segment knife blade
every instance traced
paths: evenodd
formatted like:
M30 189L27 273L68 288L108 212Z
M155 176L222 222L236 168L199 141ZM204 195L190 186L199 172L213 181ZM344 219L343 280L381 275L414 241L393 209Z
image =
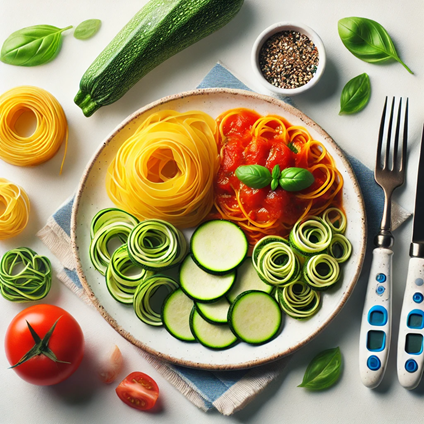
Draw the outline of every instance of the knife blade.
M424 136L424 126L421 144L421 149L418 168L417 186L415 204L413 223L412 242L411 247L415 251L411 252L416 256L424 258L424 251L422 251L423 247L417 246L412 246L415 244L424 245L424 176L424 154L423 150Z
M419 383L422 377L424 361L424 354L423 350L424 344L424 126L423 129L418 166L416 196L412 232L412 240L409 253L410 258L400 320L398 343L397 368L399 382L404 387L410 390L414 389Z

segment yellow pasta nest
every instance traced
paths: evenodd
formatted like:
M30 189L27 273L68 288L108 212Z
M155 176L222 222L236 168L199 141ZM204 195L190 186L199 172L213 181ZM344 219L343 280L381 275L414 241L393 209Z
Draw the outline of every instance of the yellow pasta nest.
M30 209L30 204L29 199L25 191L20 187L3 178L0 178L0 240L8 239L20 233L26 226L28 222Z
M170 110L153 113L146 119L132 136L123 143L108 170L106 178L106 186L109 197L117 206L131 213L140 219L158 218L169 222L178 227L184 228L196 226L206 217L213 205L213 180L219 166L219 159L217 147L217 126L213 118L201 111L193 111L182 113Z
M61 173L66 154L68 135L68 127L66 117L61 106L54 96L41 88L29 86L19 86L6 92L0 96L0 158L13 165L20 166L32 166L40 164L50 159L56 154L65 139L65 152L61 167ZM19 135L16 130L15 125L20 116L30 110L36 117L36 128L33 134L27 137Z

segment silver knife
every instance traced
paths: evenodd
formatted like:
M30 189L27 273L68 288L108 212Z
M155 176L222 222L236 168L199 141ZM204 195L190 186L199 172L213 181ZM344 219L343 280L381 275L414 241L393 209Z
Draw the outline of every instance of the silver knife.
M402 386L410 390L415 388L419 383L423 374L424 356L423 348L424 332L424 127L423 129L419 163L414 216L413 221L412 241L409 252L410 258L401 315L399 331L397 363L398 379Z

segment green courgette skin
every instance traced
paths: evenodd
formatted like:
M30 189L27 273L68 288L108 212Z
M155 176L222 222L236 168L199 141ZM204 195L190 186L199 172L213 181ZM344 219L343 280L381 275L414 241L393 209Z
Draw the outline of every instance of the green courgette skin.
M90 116L101 107L113 103L123 96L128 90L150 71L167 59L227 24L239 12L244 0L150 0L128 23L99 55L84 74L80 82L80 89L73 101L82 109L85 116Z

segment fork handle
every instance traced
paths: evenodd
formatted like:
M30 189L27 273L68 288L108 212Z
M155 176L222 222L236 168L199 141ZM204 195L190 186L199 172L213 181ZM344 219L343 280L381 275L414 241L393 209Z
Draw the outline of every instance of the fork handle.
M392 299L391 295L392 287L392 262L393 252L389 249L382 247L378 247L373 250L372 264L370 272L361 324L359 350L360 373L361 379L364 385L370 388L374 388L378 386L383 378L386 368L389 353L391 337L391 309Z
M423 351L424 321L424 259L416 257L410 258L404 296L400 321L399 331L397 363L398 378L401 385L410 390L414 389L420 382L423 371L424 355Z

